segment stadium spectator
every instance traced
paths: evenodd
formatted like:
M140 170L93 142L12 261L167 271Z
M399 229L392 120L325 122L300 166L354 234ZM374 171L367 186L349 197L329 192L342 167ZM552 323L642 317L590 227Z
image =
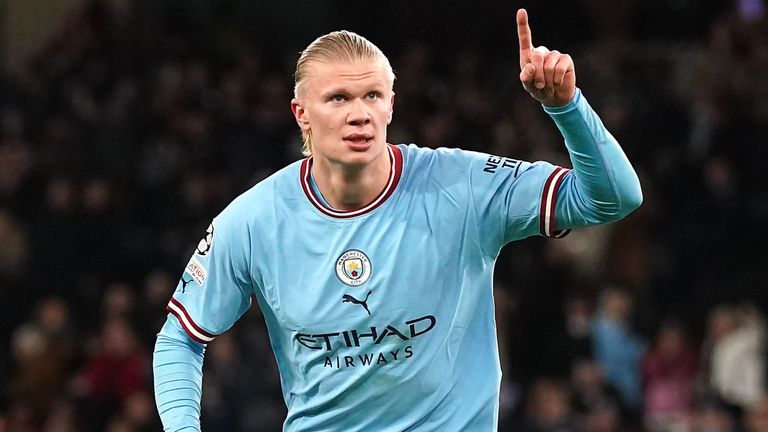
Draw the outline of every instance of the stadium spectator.
M617 409L621 418L629 417L621 396L617 389L606 380L598 363L592 359L582 358L574 362L570 379L570 383L572 391L572 398L571 403L579 423L585 423L594 413L609 410Z
M83 409L88 409L90 422L89 426L93 429L101 428L121 411L126 403L134 396L148 391L149 357L138 343L135 333L129 322L120 317L106 317L102 328L94 347L95 351L91 353L75 383L75 394L83 400Z
M30 321L17 328L12 338L15 371L6 390L10 392L10 399L20 404L18 409L28 412L32 424L39 426L44 423L48 414L64 392L70 378L68 372L75 358L73 329L71 327L68 305L61 298L49 297L41 301Z
M710 360L709 382L718 397L731 406L736 407L739 414L748 412L758 403L765 391L765 324L761 315L752 304L743 304L738 306L718 309L713 312L710 323L710 337L713 342Z
M672 322L664 322L658 331L652 347L643 360L641 366L644 395L644 423L649 431L665 432L679 430L684 426L691 415L694 405L693 395L694 385L697 373L697 354L689 343L685 333L678 323Z
M526 413L523 423L511 429L523 432L579 432L579 426L572 412L568 387L564 382L546 378L542 378L535 381L526 396Z
M635 333L631 326L633 300L630 293L623 288L611 287L606 289L601 293L599 305L593 325L592 332L594 355L607 379L620 392L624 404L636 411L640 409L643 397L640 372L640 363L645 352L645 345L641 338Z

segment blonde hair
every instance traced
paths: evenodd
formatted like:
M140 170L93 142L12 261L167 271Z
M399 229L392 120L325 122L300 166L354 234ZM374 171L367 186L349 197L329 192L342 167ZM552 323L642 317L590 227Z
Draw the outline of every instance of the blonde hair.
M313 41L306 49L302 51L296 65L294 93L296 99L302 94L306 83L307 66L312 62L318 61L331 63L342 62L350 63L360 61L381 61L385 67L391 85L393 85L395 78L394 72L386 56L378 47L365 38L353 32L343 30L332 32L322 36ZM305 156L310 156L312 152L312 138L310 132L302 130L303 145L302 152Z

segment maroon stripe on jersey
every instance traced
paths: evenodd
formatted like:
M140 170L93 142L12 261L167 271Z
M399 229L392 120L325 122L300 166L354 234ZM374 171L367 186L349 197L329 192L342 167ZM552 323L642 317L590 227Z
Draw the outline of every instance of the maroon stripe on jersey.
M539 220L540 224L540 234L543 236L547 236L547 230L546 223L548 219L547 205L548 203L548 196L553 178L555 173L557 172L557 167L554 172L550 174L550 175L545 182L541 195Z
M202 344L206 344L212 341L216 336L204 330L195 323L190 316L182 304L174 298L171 298L166 310L175 315L188 335L194 340Z
M403 162L403 158L401 150L396 146L392 145L388 145L391 152L391 184L383 195L381 201L376 205L378 206L389 198L394 192L402 176Z
M322 213L328 216L338 218L349 218L359 216L370 212L377 208L387 200L394 192L401 178L403 165L403 158L401 150L396 146L388 144L387 147L388 156L390 160L390 171L387 183L382 191L368 204L355 210L343 211L331 208L324 204L322 199L316 195L310 183L311 169L313 161L311 156L302 162L300 172L300 180L302 189L310 202Z
M562 230L558 231L556 228L556 214L555 209L558 191L566 174L569 170L561 167L556 167L555 169L546 180L542 194L540 208L540 233L545 236L550 237L561 238L568 234L569 230Z

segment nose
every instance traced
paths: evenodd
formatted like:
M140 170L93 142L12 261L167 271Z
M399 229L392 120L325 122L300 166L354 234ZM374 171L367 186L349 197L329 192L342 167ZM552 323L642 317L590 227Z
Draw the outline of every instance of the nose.
M347 123L350 125L357 126L366 125L371 122L371 116L368 110L368 108L362 100L358 99L354 99L350 106L350 110L347 117Z

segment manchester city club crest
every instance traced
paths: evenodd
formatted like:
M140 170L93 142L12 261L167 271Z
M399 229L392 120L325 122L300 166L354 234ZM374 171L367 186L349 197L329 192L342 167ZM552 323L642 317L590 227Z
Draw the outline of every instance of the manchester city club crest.
M361 251L353 249L344 252L336 261L336 276L344 283L351 286L359 286L366 282L370 277L372 268L369 258Z

